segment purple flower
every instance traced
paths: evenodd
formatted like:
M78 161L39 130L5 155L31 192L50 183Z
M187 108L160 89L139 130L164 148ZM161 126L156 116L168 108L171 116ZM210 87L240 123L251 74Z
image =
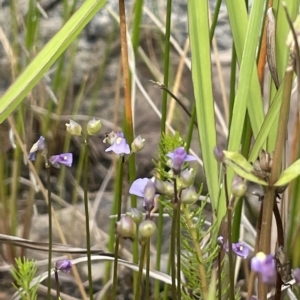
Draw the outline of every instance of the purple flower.
M105 135L105 139L103 141L104 143L108 143L109 145L113 145L117 138L119 137L124 138L124 134L121 132L117 132L111 131L113 132L107 133Z
M111 151L112 151L117 154L123 155L126 154L130 154L130 150L129 146L126 141L125 138L121 137L122 136L117 136L115 140L111 146L105 150L106 152Z
M241 242L236 242L238 243L232 243L232 251L238 256L243 257L241 258L246 259L248 256L250 251L249 247L245 244ZM224 248L227 253L229 252L229 246L227 241L224 245Z
M156 191L154 183L149 179L147 178L141 178L143 179L138 179L133 182L130 188L129 193L137 196L143 198L143 206L145 210L149 212L154 208L154 204L155 192Z
M60 165L65 165L69 167L73 166L72 165L73 159L73 154L71 153L61 153L63 154L55 155L51 156L49 159L50 162L54 167L59 168L60 168Z
M293 276L295 280L296 284L300 285L300 268L297 268L293 270L292 273Z
M36 153L39 151L43 151L46 147L45 138L42 136L40 136L39 140L35 143L34 143L29 152L29 160L34 161L36 158Z
M149 180L148 178L140 178L136 180L135 180L132 184L129 190L129 193L133 195L135 195L139 197L144 197L144 190L146 185Z
M183 147L178 147L180 148L176 148L173 153L168 153L167 156L172 159L172 168L175 174L179 174L183 166L184 162L193 161L197 160L196 159L194 156L190 155L188 155Z
M255 257L252 258L251 263L251 269L256 272L260 273L262 277L262 281L268 284L272 284L275 282L276 278L276 267L274 259L272 255L266 255L262 252L258 252Z
M55 269L60 271L64 273L70 273L70 272L72 268L72 262L70 260L64 259L62 260L57 260L55 264Z

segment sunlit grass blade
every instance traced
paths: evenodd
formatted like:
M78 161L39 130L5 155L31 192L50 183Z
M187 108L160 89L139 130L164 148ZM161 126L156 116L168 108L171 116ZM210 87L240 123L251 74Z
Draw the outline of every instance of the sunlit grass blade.
M192 61L192 75L196 107L199 133L201 143L201 147L208 188L214 210L218 207L219 188L218 171L218 165L213 155L213 150L217 143L216 140L216 135L214 111L214 103L212 91L210 48L208 12L207 2L203 1L201 4L195 0L188 1L188 12ZM225 213L225 206L219 209L220 213Z
M52 38L23 72L0 99L0 123L2 123L13 111L21 102L41 78L50 67L65 50L102 6L106 3L106 0L86 0L80 8L69 20L57 34Z
M282 97L282 93L283 89L282 84L276 94L271 106L265 118L260 131L251 150L249 158L249 161L254 161L257 157L267 138L270 132L274 126L274 123L277 118L279 111L281 103Z
M264 6L264 2L254 0L250 15L249 22L247 22L247 16L245 4L241 1L228 0L227 3L229 16L235 44L237 56L240 66L239 84L238 86L232 117L228 149L235 151L239 150L239 146L241 142L243 128L242 124L244 124L246 109L248 106L249 115L254 135L255 137L258 133L263 120L263 111L259 85L256 68L256 53L260 32L262 22L257 20L263 20Z

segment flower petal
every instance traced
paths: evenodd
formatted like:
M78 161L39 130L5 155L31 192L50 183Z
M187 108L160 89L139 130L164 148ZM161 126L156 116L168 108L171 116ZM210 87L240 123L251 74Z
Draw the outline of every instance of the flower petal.
M132 183L132 184L129 190L129 193L135 195L139 197L144 197L144 190L146 185L149 180L148 178L140 178L136 180Z

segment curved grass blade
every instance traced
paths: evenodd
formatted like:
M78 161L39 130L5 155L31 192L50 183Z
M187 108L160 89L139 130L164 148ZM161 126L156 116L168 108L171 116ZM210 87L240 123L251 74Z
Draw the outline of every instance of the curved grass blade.
M106 0L86 0L83 4L62 28L45 46L24 71L9 88L6 92L0 99L0 124L4 121L22 101L26 96L42 77L55 61L66 49L70 44L78 35L84 27L92 18L97 12L106 2Z
M248 180L262 185L267 186L267 182L259 178L253 174L254 169L252 165L248 162L244 156L237 152L223 151L223 152L225 156L224 163L230 167L240 176Z

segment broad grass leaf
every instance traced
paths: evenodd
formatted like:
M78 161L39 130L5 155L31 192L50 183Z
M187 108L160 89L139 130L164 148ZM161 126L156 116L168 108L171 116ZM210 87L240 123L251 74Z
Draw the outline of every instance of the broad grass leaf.
M300 175L300 159L299 159L296 161L286 169L282 172L279 178L275 183L274 186L283 186L289 183L293 180Z

